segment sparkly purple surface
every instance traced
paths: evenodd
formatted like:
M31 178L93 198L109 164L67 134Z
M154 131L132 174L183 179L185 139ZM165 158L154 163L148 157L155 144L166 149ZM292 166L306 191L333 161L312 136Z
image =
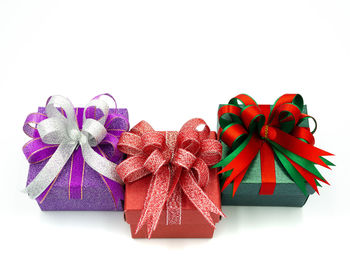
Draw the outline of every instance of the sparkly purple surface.
M41 210L48 211L59 211L57 210L75 211L79 210L84 211L123 211L124 195L124 190L123 186L113 182L107 178L104 178L108 183L111 189L109 190L105 183L99 174L87 165L85 166L84 181L83 179L82 191L83 199L69 199L69 191L70 159L64 167L43 202L41 203L37 200ZM48 161L44 161L39 163L30 165L28 175L27 185L32 181ZM127 109L118 109L118 113L119 113L128 118L128 113ZM114 201L110 190L113 191L116 200ZM122 158L114 163L118 163L122 162ZM39 108L39 112L42 112L42 108Z

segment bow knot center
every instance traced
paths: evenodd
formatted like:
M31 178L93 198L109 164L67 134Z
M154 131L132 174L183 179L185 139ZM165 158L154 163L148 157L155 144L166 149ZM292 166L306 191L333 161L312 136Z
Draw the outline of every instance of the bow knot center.
M260 133L260 135L263 140L268 140L266 139L273 140L277 137L275 136L277 136L276 131L274 126L265 125L261 128Z
M264 125L262 128L261 133L262 138L266 140L268 137L269 126L268 125Z
M77 141L79 141L81 138L81 132L79 130L73 129L69 131L69 136L72 140Z

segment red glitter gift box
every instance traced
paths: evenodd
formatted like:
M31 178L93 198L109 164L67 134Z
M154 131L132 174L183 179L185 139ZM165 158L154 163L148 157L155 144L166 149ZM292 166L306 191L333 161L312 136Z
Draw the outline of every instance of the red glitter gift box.
M118 174L126 182L125 195L125 221L130 224L131 232L133 238L194 238L212 238L215 226L223 215L221 211L221 205L219 179L217 175L217 169L209 168L221 159L221 145L216 139L216 133L211 131L202 119L192 119L183 126L180 132L157 132L147 123L142 121L129 132L122 135L118 147L121 151L128 154L128 158L117 167ZM204 124L204 128L201 132L195 129Z

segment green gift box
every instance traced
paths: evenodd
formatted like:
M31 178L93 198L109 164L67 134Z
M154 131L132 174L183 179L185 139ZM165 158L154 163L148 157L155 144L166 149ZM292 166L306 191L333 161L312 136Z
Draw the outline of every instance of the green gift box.
M262 206L277 206L302 207L306 202L309 196L315 192L315 185L320 186L316 179L327 183L324 179L318 172L313 174L319 175L314 178L315 182L314 188L304 179L304 191L301 190L300 185L296 184L280 161L276 156L276 152L269 157L273 156L274 160L270 160L270 164L274 162L275 180L275 185L273 190L273 194L261 194L260 192L262 184L261 167L261 152L259 151L251 162L236 190L233 197L233 185L235 182L231 183L224 188L222 192L222 205ZM223 148L222 160L223 160L232 153L235 148L231 149L223 140L220 140ZM223 188L225 181L230 175L232 171L228 171L220 174L221 187ZM299 127L309 128L308 118L301 118L301 122L296 125ZM307 106L302 104L298 107L301 109L301 113L307 114ZM255 105L259 107L272 110L275 105ZM322 158L320 159L328 165L333 165L328 161ZM222 129L220 132L220 124L218 119L219 134L222 133ZM219 109L226 105L220 104Z

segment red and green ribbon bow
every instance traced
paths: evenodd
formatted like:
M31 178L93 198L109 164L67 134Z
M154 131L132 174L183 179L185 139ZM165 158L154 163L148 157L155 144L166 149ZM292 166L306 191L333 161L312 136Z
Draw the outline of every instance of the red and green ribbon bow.
M314 118L301 112L304 106L302 96L297 94L286 94L277 99L272 108L268 105L258 105L249 95L241 94L230 100L228 104L221 106L218 111L220 139L231 149L231 153L214 166L222 168L219 174L225 173L226 178L223 185L223 190L231 183L233 183L233 197L236 192L250 165L260 151L261 167L261 176L262 182L260 192L263 195L269 195L273 194L276 184L275 165L274 159L277 158L287 173L305 195L307 195L306 186L307 182L318 194L317 186L321 186L318 181L328 184L315 166L317 164L327 168L333 165L330 161L326 160L323 156L333 155L314 146L315 141L313 134L316 130L317 125ZM305 119L312 119L315 123L315 129L311 132L309 128L299 126Z

